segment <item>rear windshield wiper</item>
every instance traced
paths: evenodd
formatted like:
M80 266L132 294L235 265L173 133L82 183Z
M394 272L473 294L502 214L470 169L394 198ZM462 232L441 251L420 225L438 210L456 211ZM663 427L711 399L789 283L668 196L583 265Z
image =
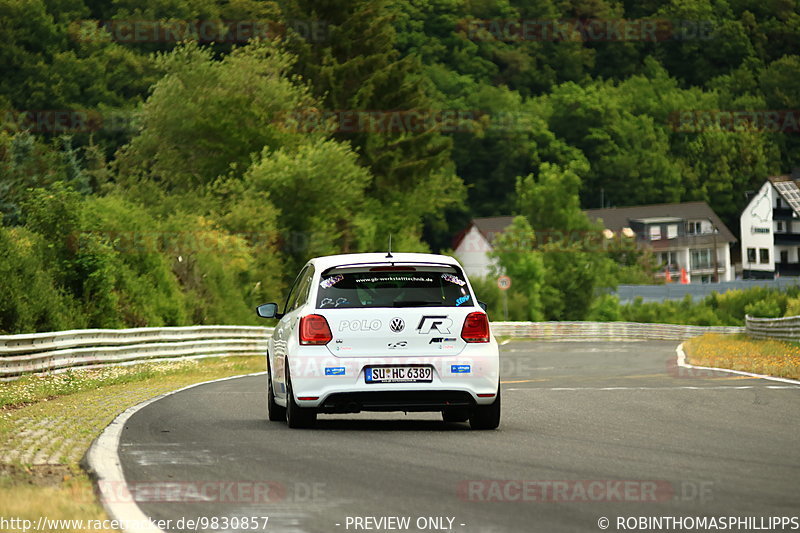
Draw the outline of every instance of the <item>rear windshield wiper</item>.
M416 307L421 306L442 305L445 303L441 301L414 301L408 300L410 301L397 301L393 302L394 307Z

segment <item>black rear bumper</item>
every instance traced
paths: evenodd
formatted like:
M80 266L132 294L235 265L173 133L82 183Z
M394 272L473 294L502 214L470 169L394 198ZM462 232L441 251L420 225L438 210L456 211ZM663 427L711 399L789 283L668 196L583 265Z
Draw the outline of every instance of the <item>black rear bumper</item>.
M413 412L436 411L455 407L470 408L475 407L476 403L470 393L464 391L428 390L424 391L379 391L334 393L325 398L318 408L320 413L354 413L362 411L406 411Z

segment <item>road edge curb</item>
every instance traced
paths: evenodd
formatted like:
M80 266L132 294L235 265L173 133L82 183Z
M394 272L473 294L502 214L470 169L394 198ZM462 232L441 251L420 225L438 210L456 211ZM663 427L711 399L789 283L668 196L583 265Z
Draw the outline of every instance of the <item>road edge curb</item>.
M266 371L242 375L232 376L193 384L162 394L130 407L118 415L101 433L94 441L80 463L93 480L100 503L112 519L118 520L121 525L135 526L119 528L126 533L165 533L163 529L157 528L134 501L114 502L108 500L99 484L104 483L120 486L127 486L118 453L121 435L127 421L136 413L149 405L174 394L203 385L254 376L267 375Z

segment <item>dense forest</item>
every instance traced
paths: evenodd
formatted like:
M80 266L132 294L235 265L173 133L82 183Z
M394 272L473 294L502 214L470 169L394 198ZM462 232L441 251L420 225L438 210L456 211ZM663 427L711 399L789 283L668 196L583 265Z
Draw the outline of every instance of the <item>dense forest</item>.
M0 334L75 328L254 322L253 305L280 299L298 267L309 257L338 252L383 249L391 233L397 250L447 252L455 235L475 216L521 215L496 248L500 264L517 279L510 297L516 318L567 319L620 316L602 290L621 282L649 282L657 263L625 240L603 241L581 209L705 199L734 231L747 196L769 176L800 166L800 3L792 0L371 0L134 0L0 0L0 216ZM530 245L539 233L555 229L590 236L575 243ZM490 284L477 281L492 300Z

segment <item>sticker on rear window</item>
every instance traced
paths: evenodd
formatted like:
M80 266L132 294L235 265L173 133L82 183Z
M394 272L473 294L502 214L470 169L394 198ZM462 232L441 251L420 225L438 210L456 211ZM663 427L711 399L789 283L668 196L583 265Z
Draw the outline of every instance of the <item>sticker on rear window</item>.
M320 287L325 288L329 288L336 284L344 279L344 276L341 274L337 274L320 282Z
M441 276L443 279L449 282L460 286L464 286L466 283L465 281L461 279L454 275L447 273L443 273Z
M464 295L466 296L462 296L456 299L456 306L459 306L469 301L470 297L469 295Z
M366 283L389 282L422 282L431 283L434 281L429 277L417 277L405 275L398 275L396 276L375 276L367 278L357 278L355 283Z

